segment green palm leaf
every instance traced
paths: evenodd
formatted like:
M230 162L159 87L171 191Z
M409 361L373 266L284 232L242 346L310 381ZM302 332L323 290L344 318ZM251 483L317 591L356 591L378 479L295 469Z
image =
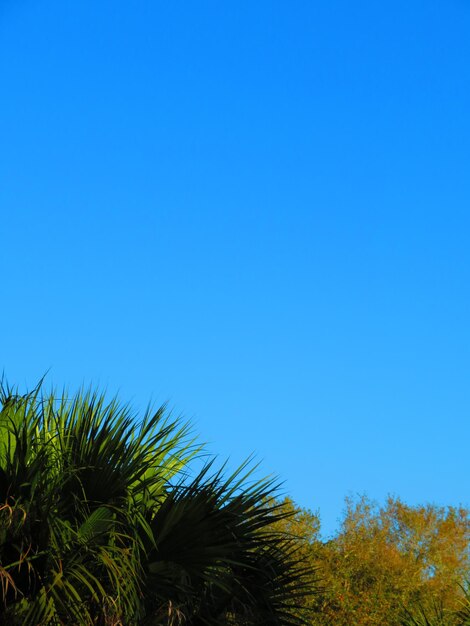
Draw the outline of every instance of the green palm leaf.
M43 394L41 386L23 396L4 384L0 391L0 579L2 595L0 622L15 626L137 626L141 624L233 624L296 624L301 621L294 616L298 598L307 591L302 564L297 561L291 539L272 529L286 513L272 501L277 487L271 480L252 481L253 466L248 462L227 478L210 463L191 481L186 467L200 449L191 438L188 425L171 417L165 406L147 412L140 421L128 407L92 391L81 391L70 398L65 394Z

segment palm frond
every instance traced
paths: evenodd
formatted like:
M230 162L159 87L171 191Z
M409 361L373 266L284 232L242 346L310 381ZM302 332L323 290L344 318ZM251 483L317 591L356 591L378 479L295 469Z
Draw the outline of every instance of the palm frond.
M191 480L186 467L199 451L187 424L173 418L165 406L147 411L140 422L129 407L92 390L81 390L75 395L43 393L41 384L24 396L4 383L0 387L0 584L1 588L0 621L15 626L133 626L146 623L164 625L177 624L277 624L286 626L302 623L295 613L299 599L309 591L305 577L306 569L297 556L293 539L274 529L287 513L272 500L278 489L274 480L253 480L254 464L249 460L226 479L225 468L215 471L211 462Z

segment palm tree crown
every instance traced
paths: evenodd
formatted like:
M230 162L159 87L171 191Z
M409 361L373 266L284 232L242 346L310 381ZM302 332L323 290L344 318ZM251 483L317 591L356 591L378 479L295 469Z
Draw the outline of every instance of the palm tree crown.
M43 393L41 386L22 396L3 383L0 395L0 581L1 585L0 622L16 626L122 626L186 624L293 625L303 622L296 609L302 595L309 593L304 568L296 556L294 539L275 530L276 523L287 514L273 500L277 487L271 480L251 481L252 467L246 463L228 478L210 462L193 477L187 465L200 450L191 438L188 425L172 418L164 406L138 420L129 408L90 390L70 396Z

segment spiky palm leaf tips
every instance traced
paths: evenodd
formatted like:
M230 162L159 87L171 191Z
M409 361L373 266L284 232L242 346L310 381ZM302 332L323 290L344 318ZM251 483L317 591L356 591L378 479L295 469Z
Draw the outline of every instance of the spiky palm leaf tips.
M3 383L0 398L0 623L12 626L148 626L182 624L293 625L303 622L296 607L308 591L304 569L296 555L294 539L275 530L276 522L286 514L274 501L277 486L270 480L252 481L252 466L246 463L228 478L210 462L193 477L188 464L200 451L190 436L189 426L172 417L164 406L137 419L130 409L91 390L70 396L43 392L41 386L23 396Z

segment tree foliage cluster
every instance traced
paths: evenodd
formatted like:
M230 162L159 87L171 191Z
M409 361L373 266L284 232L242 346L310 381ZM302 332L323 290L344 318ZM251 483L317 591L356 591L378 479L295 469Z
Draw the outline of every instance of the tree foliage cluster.
M240 625L265 624L293 626L302 622L295 611L301 597L309 592L309 581L298 558L294 540L278 528L290 513L272 501L277 488L271 480L254 480L247 463L229 477L210 462L194 475L188 471L188 463L199 453L186 425L172 419L163 406L155 412L148 411L140 422L127 407L90 391L69 397L42 393L40 388L23 396L4 385L0 399L0 623L12 626L75 626Z
M281 523L287 531L297 534L299 550L311 567L311 576L315 581L316 593L305 598L304 606L308 611L310 624L317 626L348 626L352 625L375 626L460 626L470 624L470 596L468 592L470 577L470 514L465 508L443 507L434 505L410 506L391 496L384 506L378 506L365 497L346 500L346 506L339 532L330 540L322 541L320 537L320 521L318 515L306 510L296 509L292 501L286 499L284 506L295 514Z
M328 541L321 538L319 515L296 507L291 500L279 501L277 485L270 479L254 480L252 464L246 463L230 475L210 459L198 472L191 471L191 461L202 454L187 425L172 417L165 407L146 412L140 421L129 408L92 391L72 395L43 393L41 386L24 396L4 384L0 388L0 623L12 626L302 626L470 626L470 515L466 509L430 505L410 507L397 498L391 498L381 507L364 497L348 500L339 532Z

